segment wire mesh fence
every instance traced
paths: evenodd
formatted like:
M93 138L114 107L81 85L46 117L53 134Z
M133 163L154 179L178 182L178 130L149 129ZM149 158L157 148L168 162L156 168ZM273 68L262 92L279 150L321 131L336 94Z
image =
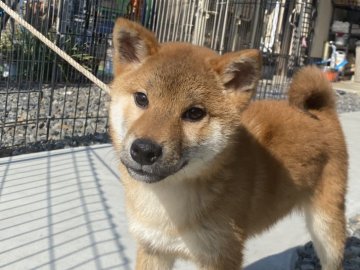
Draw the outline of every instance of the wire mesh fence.
M284 92L294 70L308 61L307 54L312 41L317 2L314 0L163 0L3 0L27 21L100 79L108 83L112 80L111 33L116 18L121 16L139 22L156 33L157 38L162 42L171 41L184 41L211 48L222 54L226 52L249 48L259 48L263 53L263 75L258 88L257 98L284 98ZM108 127L107 109L109 97L24 29L15 23L7 14L0 10L0 156L50 149L108 141L107 131Z

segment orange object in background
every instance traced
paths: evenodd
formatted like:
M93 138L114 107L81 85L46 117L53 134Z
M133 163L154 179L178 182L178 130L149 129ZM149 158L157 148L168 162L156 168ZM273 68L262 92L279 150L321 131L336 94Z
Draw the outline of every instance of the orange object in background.
M338 72L334 70L329 68L325 68L324 71L325 74L327 78L330 82L334 82L337 81L338 73Z

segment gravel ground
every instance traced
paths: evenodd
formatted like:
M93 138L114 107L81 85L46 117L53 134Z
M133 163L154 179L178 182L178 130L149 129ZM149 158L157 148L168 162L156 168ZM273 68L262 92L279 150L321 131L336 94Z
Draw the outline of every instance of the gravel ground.
M43 87L41 92L33 90L18 91L14 89L6 90L0 88L0 156L14 155L28 152L32 152L98 143L108 142L109 140L107 133L108 121L107 116L108 112L107 108L110 100L109 96L95 87L60 87L56 88L52 91L50 87Z
M360 93L354 93L338 90L336 91L337 101L337 109L339 113L352 112L356 111L360 111Z

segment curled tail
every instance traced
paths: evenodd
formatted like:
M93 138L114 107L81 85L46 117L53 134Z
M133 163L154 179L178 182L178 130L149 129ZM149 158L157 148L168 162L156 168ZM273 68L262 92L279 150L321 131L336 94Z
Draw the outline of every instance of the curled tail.
M320 111L327 110L336 110L335 95L333 90L331 84L325 76L321 70L314 66L310 66L300 69L294 76L288 92L289 102L290 104L298 107L303 110L316 110Z

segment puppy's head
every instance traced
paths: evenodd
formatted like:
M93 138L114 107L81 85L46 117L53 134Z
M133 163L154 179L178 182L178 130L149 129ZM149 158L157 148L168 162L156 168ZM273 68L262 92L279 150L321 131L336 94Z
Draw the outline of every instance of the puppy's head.
M227 54L220 56L208 49L184 43L175 43L159 44L151 32L137 24L123 19L118 19L113 32L114 56L114 80L111 87L112 99L110 113L111 136L121 161L134 179L150 183L167 178L171 175L188 175L206 168L205 164L222 152L230 143L240 124L239 116L250 100L258 82L260 71L260 53L256 50L246 50Z

